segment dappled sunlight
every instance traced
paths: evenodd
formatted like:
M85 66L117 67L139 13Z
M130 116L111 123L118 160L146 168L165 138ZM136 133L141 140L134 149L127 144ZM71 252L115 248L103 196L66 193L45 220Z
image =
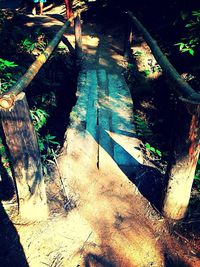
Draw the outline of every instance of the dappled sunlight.
M99 38L97 37L92 36L88 35L83 35L83 45L91 47L97 47L99 43Z
M91 13L82 13L82 52L75 40L73 22L65 31L54 55L47 65L49 72L44 68L32 85L33 95L30 101L40 100L52 120L45 120L46 126L39 133L40 147L44 146L47 156L41 156L45 161L43 174L39 165L34 165L33 159L40 159L39 148L18 154L26 159L26 168L19 167L19 171L16 176L22 188L17 184L20 204L21 218L17 213L17 205L13 187L6 205L0 203L0 226L2 235L0 239L0 265L14 267L38 267L42 266L61 267L168 267L168 254L170 266L176 261L171 256L177 257L177 262L184 263L184 253L189 257L198 257L197 251L188 250L187 240L183 238L180 242L173 236L175 228L156 209L155 200L161 200L163 178L158 168L149 161L148 153L152 153L138 137L134 120L134 105L131 93L125 79L130 67L134 72L137 68L145 82L158 78L162 73L145 42L141 39L132 49L137 65L127 62L123 56L124 50L125 16L118 16L118 8L114 7L116 14L111 14L113 7L106 1L105 7L98 9L98 17L91 8ZM27 33L41 30L50 40L56 35L65 22L64 16L66 12L64 2L58 7L46 6L44 16L22 16L23 26L31 27ZM74 1L73 11L86 5L99 7L99 1ZM43 130L48 132L50 147L43 143ZM141 108L154 109L151 102L141 102ZM29 193L25 202L20 196L24 189ZM40 92L44 89L45 97L35 95L34 87ZM9 218L4 210L6 206L14 211ZM59 134L62 145L58 145L54 135L49 134ZM52 111L47 105L53 97ZM30 52L23 54L29 54L31 61L36 54ZM0 188L0 201L4 195L3 188ZM45 53L37 61L43 61L47 55ZM133 91L140 90L136 81ZM18 150L18 139L12 151ZM27 169L31 170L31 180L27 174ZM0 178L0 186L5 178L2 174ZM12 142L17 135L12 131ZM29 142L23 142L23 147L28 147ZM42 176L35 180L38 171ZM104 14L110 16L108 22ZM26 128L23 137L32 135L26 135ZM133 80L137 77L129 75ZM180 250L180 244L185 246ZM183 255L178 253L184 250ZM87 23L88 17L91 22Z
M41 16L37 15L39 16L27 15L27 18L28 16L30 20L24 24L26 25L24 26L31 27L36 26L40 26L42 23L42 27L46 28L51 27L52 27L52 22L54 23L53 27L56 28L54 27L59 27L63 26L63 22L58 20L59 19L55 19L49 18L50 17L44 15L41 21Z
M92 236L92 241L98 244L99 240L98 237L89 224L77 211L73 210L67 216L61 216L59 215L51 218L45 222L41 222L37 224L37 231L35 231L35 225L17 226L20 233L20 239L23 245L23 248L27 258L29 266L36 267L44 265L51 266L56 263L62 266L66 266L75 267L72 265L74 256L76 258L76 262L78 265L79 260L76 256L87 241L90 242L91 240L87 238ZM44 252L38 256L38 249ZM26 238L28 234L29 238Z
M129 181L124 173L120 169L108 153L105 159L107 164L107 168L99 169L91 161L92 157L90 153L92 147L93 151L98 148L98 144L88 132L84 137L76 132L76 146L71 147L72 144L69 138L74 136L75 132L68 132L68 142L67 146L68 156L67 161L61 157L59 161L62 171L62 175L66 177L66 186L71 188L79 197L77 204L78 213L90 225L92 234L86 242L83 249L79 253L80 257L89 253L96 255L101 255L110 262L121 264L121 266L141 266L146 262L156 262L155 266L161 266L162 258L160 254L159 246L151 233L151 224L146 225L146 217L143 218L143 211L145 208L145 200L142 204L140 194L135 186ZM106 253L109 246L111 253ZM85 153L86 141L87 143L87 153ZM139 224L135 221L141 217ZM80 229L81 225L75 225ZM77 259L77 255L74 257Z
M162 70L155 59L150 49L144 41L139 42L141 43L132 46L132 51L138 71L144 74L148 79L152 79L152 80L156 79L162 75Z
M113 140L118 144L136 160L141 164L144 164L144 160L142 150L141 152L140 146L142 143L138 138L126 136L126 135L119 134L108 131L106 131ZM134 147L133 145L134 143Z
M99 42L99 38L88 35L83 35L82 38L82 43L83 41L82 47L84 52L91 55L95 55L96 53L96 49L98 46Z
M110 57L113 59L119 64L121 65L122 63L121 62L125 63L124 62L124 57L122 55L116 54L114 54Z
M65 36L69 41L71 45L75 48L75 38L73 34L65 34L62 36Z

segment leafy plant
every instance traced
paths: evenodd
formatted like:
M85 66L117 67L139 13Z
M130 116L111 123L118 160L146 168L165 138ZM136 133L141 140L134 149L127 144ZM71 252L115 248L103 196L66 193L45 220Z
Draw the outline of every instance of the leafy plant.
M134 115L134 120L138 136L141 136L148 137L153 135L152 131L150 129L145 121L137 115Z
M49 116L49 115L45 110L38 108L37 109L35 108L34 110L30 110L31 117L36 131L37 132L46 124L47 120L47 119Z
M194 178L194 185L200 193L200 158L197 163L197 166Z
M16 83L15 75L10 71L18 66L18 64L14 63L16 62L5 60L7 59L0 58L0 93L4 93L5 92L12 86Z
M55 140L56 136L53 136L48 133L48 135L47 133L44 137L40 137L39 140L39 146L41 151L44 151L46 149L49 155L50 151L50 149L49 151L51 145L59 145L59 143Z
M189 20L189 16L184 17L184 19L186 22L185 27L187 31L187 37L183 38L181 38L181 42L176 43L175 45L179 47L179 51L182 53L188 53L193 56L195 55L195 52L199 44L200 39L199 35L200 29L200 10L194 10L196 11L192 11L192 15L191 13L192 19ZM188 18L188 22L187 20Z
M140 51L136 51L133 55L137 57L141 56L143 53Z
M15 63L10 61L0 58L0 71L3 71L7 68L13 68L19 66Z
M148 77L151 73L152 72L148 69L145 69L143 72L146 77Z
M162 157L162 155L161 151L153 147L148 143L145 143L145 145L146 149L152 153L152 155L160 158Z
M53 149L52 148L56 146L58 150L59 146L59 143L55 140L56 138L56 136L52 136L52 135L48 133L43 137L42 138L39 134L39 147L42 154L41 157L43 165L43 170L44 174L47 174L47 163L52 163L55 156L55 153Z
M186 52L187 52L191 55L194 56L195 52L194 48L195 50L195 48L198 44L198 38L191 39L189 40L186 38L182 38L181 40L183 41L175 44L177 46L179 46L179 51L183 53Z
M8 155L6 148L3 143L1 136L0 138L0 155L1 165L5 168L3 169L7 172L6 173L10 174L11 172L10 163ZM4 175L3 171L2 171L0 167L0 174Z
M37 50L39 52L44 50L47 44L47 40L45 40L45 34L40 32L40 29L36 29L35 33L36 37L32 36L32 35L21 40L19 47L20 47L22 51L27 51L25 52L31 53L35 50Z
M43 171L46 175L47 173L47 163L52 161L54 154L52 153L52 149L53 147L57 147L58 149L59 144L55 139L57 138L49 133L45 134L41 134L40 132L42 128L46 125L49 115L47 111L41 108L38 108L34 107L34 109L31 109L30 112L34 127L37 133L38 137L39 148L41 152L41 157L43 165ZM45 102L47 95L43 95L45 96L42 96L42 103Z
M20 45L21 49L27 52L32 52L34 50L35 46L35 42L29 38L24 38L26 39L21 40Z

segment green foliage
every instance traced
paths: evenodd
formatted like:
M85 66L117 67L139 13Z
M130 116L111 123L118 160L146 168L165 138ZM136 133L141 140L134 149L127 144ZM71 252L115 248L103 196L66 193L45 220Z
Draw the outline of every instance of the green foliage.
M47 110L48 110L48 106L50 105L51 107L56 105L55 102L55 96L53 92L48 93L50 94L44 94L35 98L33 102L34 102L34 106L30 111L30 112L34 127L37 133L39 146L41 153L41 157L43 166L43 170L44 174L47 174L47 166L48 162L52 162L54 155L52 151L54 148L55 150L59 149L59 144L56 140L56 136L54 136L49 133L44 133L46 132L44 128L45 128L47 121L47 120L50 116L50 115Z
M147 69L143 71L144 74L147 78L151 73L152 72L148 69Z
M188 40L187 38L182 38L181 40L182 42L177 43L174 45L179 46L179 51L183 53L187 52L191 55L194 56L195 52L194 48L195 50L195 48L198 44L198 38Z
M12 86L16 83L16 78L12 71L17 67L19 66L14 62L6 60L7 59L0 58L0 93L4 93L5 92Z
M199 34L200 30L200 10L194 10L196 11L192 11L191 18L191 20L189 15L185 16L183 20L186 22L185 27L187 32L187 36L183 38L181 38L181 42L176 43L175 45L179 47L179 51L182 53L186 53L185 52L193 56L195 55L195 52L197 48L199 45L200 38Z
M27 52L32 52L34 50L35 46L35 42L29 38L26 38L22 40L21 39L20 46L22 49L23 50Z
M1 72L5 70L7 68L13 68L19 66L15 63L10 61L0 58L0 70Z
M136 129L138 136L144 137L144 139L147 139L153 135L153 134L146 122L141 118L139 116L135 115L134 118L134 122L136 126ZM153 160L162 160L162 152L158 149L152 146L147 142L146 141L145 146L148 158L152 159Z
M140 51L136 51L134 54L134 56L139 57L140 55L141 57L143 53Z
M162 155L161 151L153 147L148 143L145 143L145 146L148 151L155 157L161 158L162 156Z
M49 133L42 137L39 135L38 134L39 140L39 146L41 153L41 158L43 166L43 170L44 174L47 174L47 165L49 162L53 162L54 164L53 160L56 154L55 153L53 149L55 146L57 150L59 147L59 142L56 141L56 136L53 136Z
M34 33L31 35L27 36L21 40L19 46L20 50L25 51L25 52L33 54L33 51L35 51L35 54L40 54L38 53L44 51L45 47L46 47L48 42L47 41L44 33L41 32L40 29L36 29Z
M5 170L7 174L11 174L10 162L9 160L8 153L5 146L4 145L1 136L0 138L0 158L1 164L4 168L4 170ZM4 175L4 173L2 169L0 167L0 174L3 175Z
M153 134L149 127L145 121L144 119L140 118L140 116L136 115L134 115L134 121L136 128L138 136L148 137L153 135Z
M49 116L49 114L44 110L40 108L34 109L35 110L30 110L31 117L34 125L34 127L37 133L45 124L46 126L47 119Z
M56 105L56 101L55 92L48 92L49 93L44 93L39 95L35 95L30 100L28 96L29 102L33 102L30 105L30 112L33 123L38 136L38 140L43 166L43 171L45 172L47 164L54 156L52 150L56 152L59 148L59 144L56 140L56 137L48 132L46 128L48 118L50 117L50 112L52 107ZM14 32L17 36L14 51L16 51L15 55L17 56L17 53L21 53L26 54L23 58L28 59L34 58L26 55L29 54L37 55L44 50L47 45L48 41L44 33L41 32L41 29L37 28L29 34L26 32ZM25 67L22 67L5 56L5 58L0 58L0 93L3 93L10 89L22 75L25 70ZM10 171L9 158L6 153L6 149L3 144L0 138L0 157L3 166L6 171ZM4 17L2 12L0 10L0 34L1 32L1 22L4 22ZM44 82L45 78L41 84L46 88L46 86ZM52 88L52 82L47 86ZM8 37L12 39L9 35Z
M148 77L150 75L156 72L158 73L162 72L162 70L159 64L155 63L155 64L150 63L152 64L149 64L149 69L145 69L143 72L144 76Z
M194 185L200 193L200 158L197 163L197 166L194 179Z

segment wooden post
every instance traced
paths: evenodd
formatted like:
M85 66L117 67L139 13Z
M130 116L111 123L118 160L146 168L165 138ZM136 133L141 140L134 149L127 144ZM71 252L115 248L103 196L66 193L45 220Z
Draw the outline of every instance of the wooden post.
M37 137L30 116L29 109L25 94L22 91L16 98L13 106L8 110L0 108L0 114L7 145L8 145L14 172L14 178L16 181L19 200L19 208L20 214L23 219L36 220L46 219L48 215L48 210L47 203L44 180L43 178L40 154Z
M129 17L124 18L126 19L125 24L125 28L124 45L124 57L127 61L128 60L131 58L131 50L132 34L132 24L129 18Z
M177 220L181 219L185 216L187 209L189 203L192 185L199 155L200 147L200 105L194 105L188 104L189 114L185 107L184 109L183 104L179 109L179 114L176 114L177 118L175 127L176 127L174 134L174 146L173 159L169 168L168 179L168 183L164 201L163 206L163 212L166 217Z
M66 14L66 18L69 19L73 14L72 10L73 0L65 0Z
M77 63L79 64L81 63L82 55L82 38L81 25L81 21L79 13L75 18L74 20L74 24L75 40L75 50L77 59Z

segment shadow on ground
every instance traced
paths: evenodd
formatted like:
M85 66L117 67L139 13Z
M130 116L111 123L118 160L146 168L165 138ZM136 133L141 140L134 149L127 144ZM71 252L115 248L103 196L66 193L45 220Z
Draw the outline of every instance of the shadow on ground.
M13 197L14 193L14 188L13 183L10 177L4 173L1 177L0 188L0 266L3 267L27 267L29 266L22 246L20 242L20 238L15 227L10 219L3 206L1 201L7 201L11 199Z

